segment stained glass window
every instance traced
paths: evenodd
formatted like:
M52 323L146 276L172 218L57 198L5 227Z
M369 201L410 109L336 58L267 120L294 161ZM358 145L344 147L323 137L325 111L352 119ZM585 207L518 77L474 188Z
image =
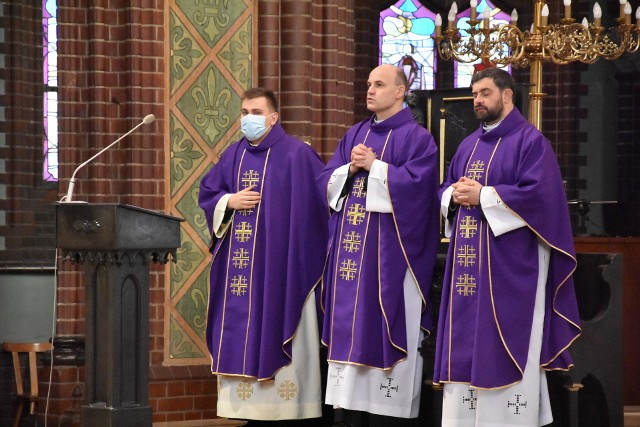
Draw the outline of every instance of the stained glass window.
M43 0L43 48L44 64L43 68L44 84L44 94L43 98L44 106L44 159L43 176L44 180L55 182L58 180L58 128L57 55L57 7L56 0Z
M482 13L486 17L490 16L490 27L494 27L504 25L508 25L510 20L510 15L495 6L488 0L480 0L476 9L478 16ZM469 87L471 82L471 78L476 67L480 66L481 60L470 63L460 63L454 60L454 87ZM461 11L457 16L457 27L463 40L468 39L470 35L467 30L470 28L469 22L471 8ZM498 66L502 68L510 72L510 66Z
M435 13L426 8L417 0L400 0L381 12L379 23L379 64L392 64L402 68L407 76L410 90L419 89L434 89L436 65L435 60L433 35L435 31Z

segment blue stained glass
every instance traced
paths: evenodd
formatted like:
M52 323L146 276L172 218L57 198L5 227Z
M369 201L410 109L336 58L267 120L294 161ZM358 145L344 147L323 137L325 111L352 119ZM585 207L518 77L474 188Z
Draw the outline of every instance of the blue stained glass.
M490 18L490 27L495 27L503 25L508 25L510 20L510 15L495 6L488 0L481 0L478 4L476 9L478 16L483 13L485 17L489 14ZM476 67L474 67L482 62L479 59L470 63L460 63L454 60L454 87L469 87ZM457 14L457 27L463 40L469 39L470 35L468 31L470 27L469 22L471 9L469 8ZM511 67L507 65L499 65L498 67L511 72ZM505 54L508 53L505 49Z
M410 90L421 89L434 89L436 67L433 35L435 31L435 13L425 7L418 0L400 0L381 12L379 23L379 64L391 64L403 68L408 79Z

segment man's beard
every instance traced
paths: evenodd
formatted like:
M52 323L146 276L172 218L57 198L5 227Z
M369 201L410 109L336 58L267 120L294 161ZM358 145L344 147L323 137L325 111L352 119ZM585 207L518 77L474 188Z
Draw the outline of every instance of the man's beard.
M477 119L478 119L485 123L489 124L497 121L500 117L504 108L504 106L501 101L494 109L490 109L484 106L485 110L478 111L474 109L474 113Z

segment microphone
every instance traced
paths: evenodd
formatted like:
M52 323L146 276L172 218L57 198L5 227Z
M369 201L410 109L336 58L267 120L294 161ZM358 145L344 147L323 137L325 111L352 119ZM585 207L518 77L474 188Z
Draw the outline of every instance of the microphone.
M144 124L149 124L155 121L155 114L147 114L142 121L126 133L117 139L87 160L78 166L74 171L70 180L68 190L66 196L62 198L61 202L72 202L72 197L74 188L75 180L76 173L83 167L99 156L101 154L106 151L121 140L133 132L139 127Z

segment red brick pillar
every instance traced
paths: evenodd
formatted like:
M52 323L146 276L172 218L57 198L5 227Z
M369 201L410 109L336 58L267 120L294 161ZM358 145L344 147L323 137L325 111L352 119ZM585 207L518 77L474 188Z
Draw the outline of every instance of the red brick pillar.
M332 154L345 131L353 124L354 40L354 18L353 1L332 0L323 2L285 0L281 1L261 0L259 4L259 84L275 90L279 96L282 123L288 132L311 143L314 148L326 158Z

